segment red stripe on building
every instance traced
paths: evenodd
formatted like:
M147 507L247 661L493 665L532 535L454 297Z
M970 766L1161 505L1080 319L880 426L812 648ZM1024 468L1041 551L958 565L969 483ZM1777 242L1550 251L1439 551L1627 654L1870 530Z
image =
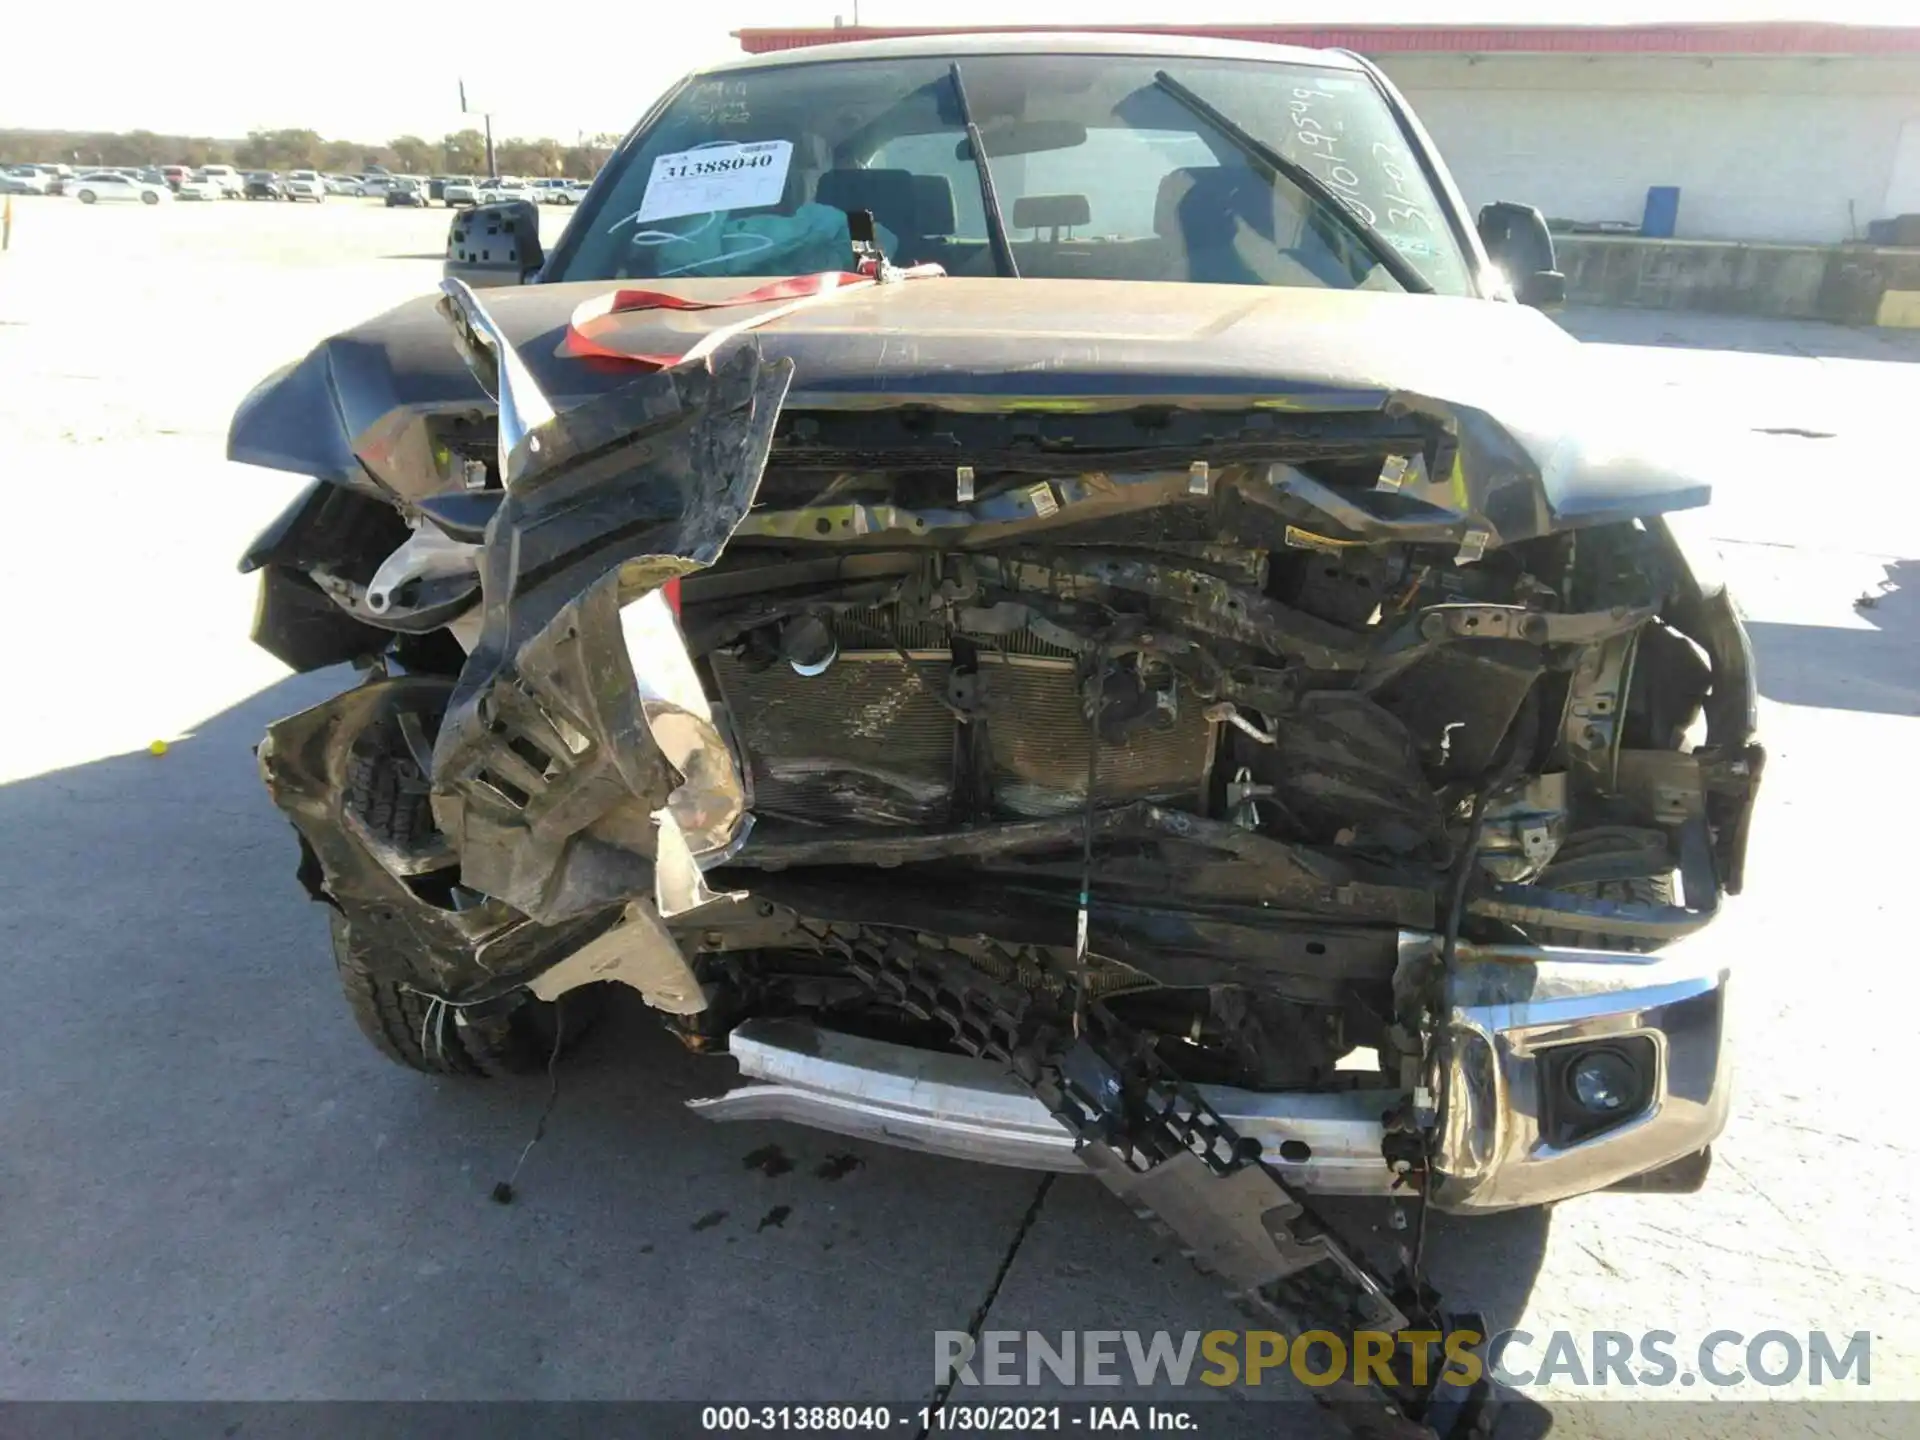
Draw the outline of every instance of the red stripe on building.
M1316 48L1344 48L1370 55L1405 53L1518 54L1612 54L1812 57L1920 54L1920 27L1781 23L1626 26L1400 26L1396 25L1186 26L1068 26L764 28L733 31L746 53L760 54L848 41L980 33L1123 33L1177 35Z

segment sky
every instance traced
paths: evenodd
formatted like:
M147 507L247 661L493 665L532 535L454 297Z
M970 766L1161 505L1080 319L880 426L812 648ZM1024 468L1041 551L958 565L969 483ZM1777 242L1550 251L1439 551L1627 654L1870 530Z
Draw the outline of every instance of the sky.
M821 26L855 16L855 0L625 0L567 0L552 11L566 17L566 33L520 44L514 33L542 17L542 7L491 0L466 0L458 5L399 4L389 0L335 0L320 13L327 39L286 46L283 20L263 33L258 0L176 0L162 7L114 7L111 43L89 47L85 64L0 61L0 127L131 130L238 137L253 129L311 128L329 137L378 142L409 133L432 139L463 126L457 84L464 77L471 103L493 109L496 136L550 136L571 143L582 133L624 132L678 74L741 53L730 32L739 28ZM858 0L858 18L867 25L995 24L1166 24L1175 12L1218 23L1552 23L1803 20L1849 23L1913 23L1911 0L1613 0L1600 18L1592 4L1557 0L1218 0L1173 7L1164 0L917 0ZM13 57L73 55L76 14L57 6L37 5L8 16L4 46ZM578 58L567 57L568 42L587 39ZM277 63L261 64L266 42Z

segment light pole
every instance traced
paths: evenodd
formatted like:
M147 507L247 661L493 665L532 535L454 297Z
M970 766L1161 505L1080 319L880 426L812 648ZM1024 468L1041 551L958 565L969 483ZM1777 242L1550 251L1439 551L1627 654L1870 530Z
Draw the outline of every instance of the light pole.
M469 110L462 79L459 83L461 110L462 114L480 113L483 119L485 142L486 173L489 178L497 174L491 125L491 112L473 112Z

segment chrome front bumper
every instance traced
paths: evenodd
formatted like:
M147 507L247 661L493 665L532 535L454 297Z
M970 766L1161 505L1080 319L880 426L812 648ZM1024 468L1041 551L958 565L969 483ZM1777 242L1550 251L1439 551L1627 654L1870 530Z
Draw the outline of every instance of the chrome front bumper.
M1461 944L1449 990L1449 1066L1443 1081L1435 1201L1450 1212L1491 1211L1545 1203L1604 1188L1700 1152L1721 1132L1729 1103L1723 1012L1727 971L1691 963L1682 945L1657 955ZM689 1106L714 1120L783 1120L903 1148L1024 1168L1069 1172L1081 1168L1069 1136L1015 1080L990 1063L843 1035L792 1021L751 1021L734 1030L729 1046L748 1084ZM1383 1116L1404 1098L1393 1088L1319 1093L1266 1093L1202 1086L1210 1102L1242 1134L1261 1141L1264 1157L1289 1183L1312 1194L1380 1195L1396 1181L1382 1156ZM1636 1117L1562 1149L1544 1138L1549 1056L1557 1047L1644 1036L1655 1058L1649 1103Z
M1549 1202L1615 1185L1700 1152L1718 1136L1726 1123L1730 1089L1725 1004L1728 970L1706 961L1698 938L1646 956L1602 951L1464 946L1448 986L1450 1045L1443 1093L1435 1201L1451 1211L1492 1211ZM1637 1114L1587 1139L1562 1146L1550 1142L1543 1114L1554 1054L1600 1042L1631 1040L1650 1044L1653 1061L1650 1100Z

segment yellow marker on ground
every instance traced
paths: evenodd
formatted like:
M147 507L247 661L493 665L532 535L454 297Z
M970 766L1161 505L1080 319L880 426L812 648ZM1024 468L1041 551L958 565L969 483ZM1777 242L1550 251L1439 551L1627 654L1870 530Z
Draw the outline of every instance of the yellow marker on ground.
M148 747L149 753L155 756L161 756L167 753L169 747L167 741L160 739L155 739Z

